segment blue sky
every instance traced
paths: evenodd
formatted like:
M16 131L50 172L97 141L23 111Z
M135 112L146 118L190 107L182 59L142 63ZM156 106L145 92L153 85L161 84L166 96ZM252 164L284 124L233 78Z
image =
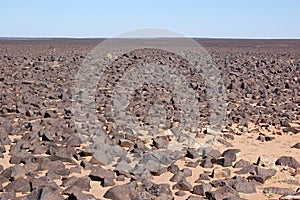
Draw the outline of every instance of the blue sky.
M38 0L29 0L25 1L17 0L4 0L0 2L0 37L112 37L118 34L134 29L146 27L154 27L172 30L183 34L187 36L221 38L300 38L300 0L295 0L187 0L183 1L175 0L108 0L104 1L96 0L77 1L61 0L44 1Z

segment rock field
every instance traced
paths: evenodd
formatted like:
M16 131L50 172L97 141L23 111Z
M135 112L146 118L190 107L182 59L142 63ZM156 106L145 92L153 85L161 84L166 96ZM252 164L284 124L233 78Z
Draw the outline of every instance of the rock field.
M15 40L1 39L0 45L0 199L54 200L58 199L167 200L199 200L203 199L216 200L262 199L300 200L300 40L240 40L196 39L210 55L221 74L226 92L226 112L225 123L221 130L215 131L209 127L210 100L207 88L206 78L197 73L188 61L173 53L151 48L134 50L117 58L107 57L113 61L97 84L95 96L97 118L92 124L84 125L84 118L79 122L74 119L74 93L77 73L90 52L102 40L90 39ZM189 82L188 87L195 93L196 103L198 129L181 131L178 127L185 121L185 111L181 108L184 103L176 101L176 92L156 84L144 84L135 89L126 108L146 130L137 131L117 127L114 122L114 110L111 106L114 95L114 91L124 74L128 73L144 63L150 63L176 68ZM101 128L96 132L101 134L103 141L97 144L97 134L84 137L78 132L92 130L96 122ZM153 105L163 106L165 121L155 121L153 117L160 109L153 110ZM81 131L77 128L76 123L80 123ZM181 143L180 149L173 149Z

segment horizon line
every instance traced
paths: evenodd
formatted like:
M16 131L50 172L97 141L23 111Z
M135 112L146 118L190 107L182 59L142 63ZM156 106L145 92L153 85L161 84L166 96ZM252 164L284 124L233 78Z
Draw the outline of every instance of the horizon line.
M299 38L279 37L230 37L202 37L196 36L176 37L168 37L170 36L162 37L83 37L63 36L24 36L26 37L20 36L0 36L0 39L15 40L32 40L36 39L40 40L45 39L45 40L50 39L180 39L184 38L199 39L216 39L233 40L237 39L242 40L300 40L300 36Z

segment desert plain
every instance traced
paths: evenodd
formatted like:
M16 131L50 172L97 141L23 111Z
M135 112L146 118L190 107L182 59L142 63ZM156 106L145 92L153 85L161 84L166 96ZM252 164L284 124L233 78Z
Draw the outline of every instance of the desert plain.
M99 39L18 39L1 38L0 44L0 199L84 199L143 200L158 199L162 200L241 199L254 200L275 199L300 199L300 40L195 39L208 53L222 75L223 83L226 93L225 103L226 109L223 127L215 136L209 127L210 102L205 78L196 72L188 61L173 53L151 48L139 49L117 57L107 56L112 62L99 81L94 98L97 117L95 121L102 130L96 130L105 136L106 153L103 158L103 146L91 145L97 139L97 135L82 138L76 125L74 106L74 89L78 72L91 51L103 40ZM177 68L189 81L189 88L193 90L198 101L196 108L199 113L199 128L195 130L194 143L184 146L177 151L171 151L169 148L188 139L190 132L178 133L178 127L184 122L180 103L174 101L175 92L155 84L145 84L135 89L128 105L128 110L142 126L151 124L148 114L155 103L161 105L165 110L166 119L163 124L158 124L153 130L136 132L131 130L122 130L115 126L111 104L116 86L124 74L146 62ZM85 126L82 119L81 131L93 130L94 124ZM203 147L203 143L211 145Z

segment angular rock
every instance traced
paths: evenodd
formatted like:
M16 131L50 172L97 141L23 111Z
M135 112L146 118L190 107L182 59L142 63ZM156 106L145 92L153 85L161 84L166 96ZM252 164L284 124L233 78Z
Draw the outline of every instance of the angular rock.
M30 192L30 188L31 189L29 180L28 180L24 178L21 177L17 179L10 183L6 186L5 185L4 189L6 192L10 192L12 191L26 193L26 192Z
M276 165L287 166L293 168L300 168L300 164L295 158L288 156L281 156L275 163Z
M198 185L197 185L193 187L193 189L192 193L195 194L203 196L205 196L205 193L211 190L211 185L209 184L204 184L206 183Z
M66 199L71 200L75 199L78 200L82 199L95 200L100 200L91 194L86 194L79 190L81 189L79 188L76 189L78 190L74 189L74 192L70 194L68 198Z
M171 193L170 185L168 184L153 184L150 188L146 188L145 190L156 197L158 199L173 199L172 192Z
M222 200L232 198L240 198L240 197L237 191L232 188L228 186L224 186L219 188L215 191L213 192L209 191L211 192L206 192L206 198L209 200Z
M300 149L300 142L296 143L296 144L291 147L294 148Z
M248 166L252 164L250 162L243 159L242 159L238 161L234 164L234 166L232 167L237 168L243 168Z
M188 149L187 152L188 153L184 156L192 159L198 158L200 157L200 156L199 152L195 149Z
M174 193L176 194L174 195L179 196L185 196L187 194L183 191L180 190Z
M240 192L246 194L256 193L256 191L255 184L251 182L248 182L248 180L244 178L240 177L234 177L232 180L231 187L237 191L238 192Z
M204 168L213 168L212 158L213 159L212 157L208 157L204 158L200 163L200 166Z
M154 139L153 143L156 148L161 149L166 149L168 147L169 141L164 137L158 137Z
M45 187L38 189L34 189L27 197L27 199L32 199L49 200L56 199L59 200L64 200L64 199L63 195L59 194L56 193L52 191L52 190L47 187Z
M175 190L190 191L193 189L192 185L189 183L184 179L175 184L172 188Z
M94 166L94 168L93 166L89 175L89 177L92 179L90 180L97 181L103 181L104 179L105 178L114 179L115 175L116 174L112 171L101 168L103 167L98 166Z
M104 198L115 200L122 200L129 199L133 199L138 195L138 191L136 189L137 185L136 182L132 182L122 185L115 186L106 191L105 195L104 193Z

